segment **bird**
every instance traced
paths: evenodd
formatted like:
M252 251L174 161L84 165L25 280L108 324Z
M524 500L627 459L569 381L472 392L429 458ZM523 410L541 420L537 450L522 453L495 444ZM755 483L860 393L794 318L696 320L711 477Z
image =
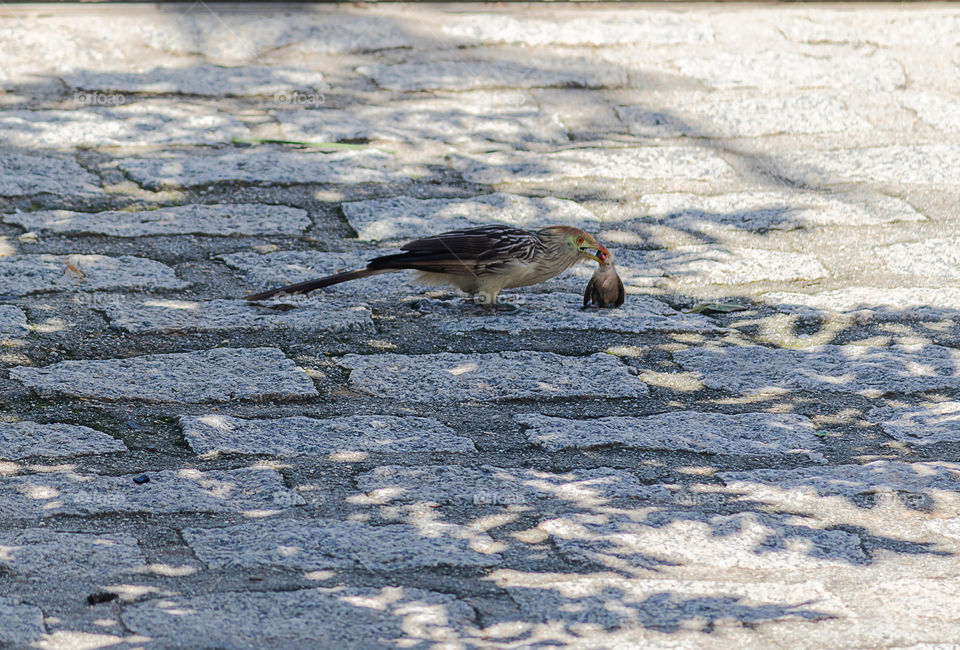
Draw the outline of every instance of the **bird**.
M625 301L625 288L615 268L613 254L608 252L600 262L586 288L584 295L583 307L586 308L592 304L600 308L619 308Z
M264 300L279 294L304 293L348 281L386 273L411 269L417 271L415 281L432 286L451 285L473 296L476 303L497 306L501 290L533 285L548 280L581 261L591 259L601 263L610 252L592 236L579 228L566 225L549 226L535 231L502 225L488 225L451 231L408 242L401 247L402 253L381 256L370 259L365 268L340 273L246 296L245 300L254 301Z

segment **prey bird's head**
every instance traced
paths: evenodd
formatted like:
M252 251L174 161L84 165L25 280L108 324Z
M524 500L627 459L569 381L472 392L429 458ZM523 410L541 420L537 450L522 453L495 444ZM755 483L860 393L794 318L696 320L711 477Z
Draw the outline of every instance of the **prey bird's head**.
M603 264L610 255L609 251L592 236L579 228L568 226L551 226L539 231L541 238L561 248Z

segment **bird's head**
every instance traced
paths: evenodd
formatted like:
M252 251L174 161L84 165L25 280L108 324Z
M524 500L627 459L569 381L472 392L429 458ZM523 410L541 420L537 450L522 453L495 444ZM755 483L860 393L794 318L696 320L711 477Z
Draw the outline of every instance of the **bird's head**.
M570 226L552 226L544 229L540 232L541 236L551 239L559 246L584 257L592 259L602 264L610 256L610 252L592 236L581 229Z

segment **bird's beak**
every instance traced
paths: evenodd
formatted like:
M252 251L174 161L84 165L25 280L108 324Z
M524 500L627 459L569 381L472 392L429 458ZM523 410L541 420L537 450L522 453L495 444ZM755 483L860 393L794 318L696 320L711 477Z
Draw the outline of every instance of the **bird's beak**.
M609 251L603 246L598 243L592 247L589 246L581 249L582 253L598 262L602 265L609 256ZM592 250L596 250L596 254L589 252Z

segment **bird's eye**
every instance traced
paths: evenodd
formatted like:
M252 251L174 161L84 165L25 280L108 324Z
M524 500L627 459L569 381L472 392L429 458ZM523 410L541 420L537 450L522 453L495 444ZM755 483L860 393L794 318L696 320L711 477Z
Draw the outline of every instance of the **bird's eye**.
M578 245L582 245L584 242L584 241L583 237L578 237L577 239L577 243Z

